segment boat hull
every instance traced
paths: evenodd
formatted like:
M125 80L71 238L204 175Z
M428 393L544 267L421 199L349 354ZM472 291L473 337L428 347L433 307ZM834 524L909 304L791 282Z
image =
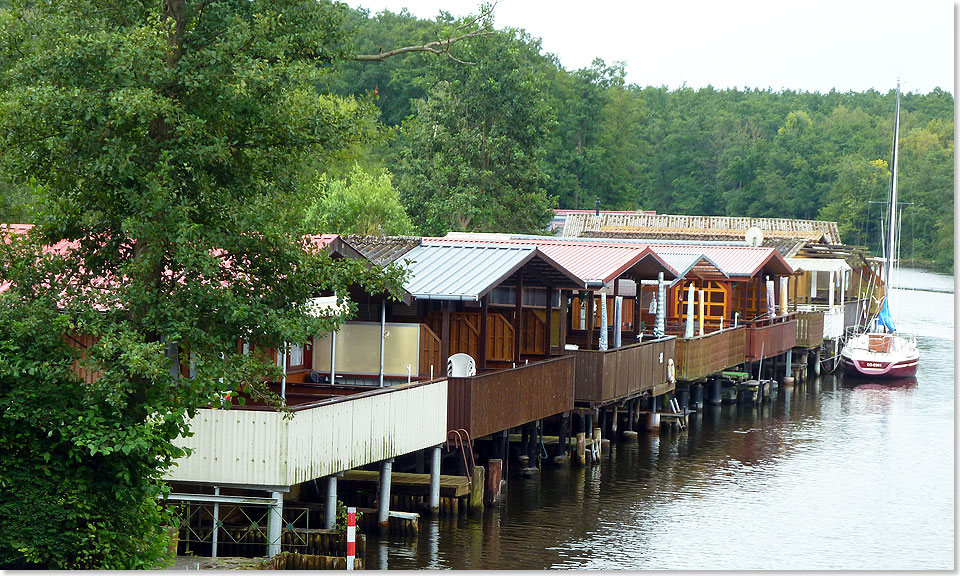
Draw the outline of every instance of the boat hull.
M841 366L845 375L874 378L902 378L915 376L919 360L916 358L900 361L864 360L859 360L841 356Z

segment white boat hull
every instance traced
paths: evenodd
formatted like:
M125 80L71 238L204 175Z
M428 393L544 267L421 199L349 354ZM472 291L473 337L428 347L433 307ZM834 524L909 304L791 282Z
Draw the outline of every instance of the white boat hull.
M867 333L856 336L847 343L840 353L841 366L845 374L856 376L875 378L901 378L915 376L920 355L915 341L898 334L880 333Z

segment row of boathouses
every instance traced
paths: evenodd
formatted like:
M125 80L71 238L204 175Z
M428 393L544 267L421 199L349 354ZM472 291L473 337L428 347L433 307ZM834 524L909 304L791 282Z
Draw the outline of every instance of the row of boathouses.
M359 312L334 333L270 353L285 370L283 381L270 384L290 409L289 415L255 404L203 410L191 421L192 436L181 440L192 451L166 474L174 491L169 500L181 507L180 552L204 555L273 555L282 549L310 551L316 536L334 529L338 500L365 509L367 529L412 530L418 513L455 514L496 500L506 475L534 474L543 462L587 461L610 437L627 439L671 421L681 426L688 411L721 399L722 381L799 378L830 364L833 344L846 330L861 323L880 294L875 264L860 248L841 245L834 223L746 219L702 220L661 215L659 228L630 214L568 214L560 237L460 233L438 238L322 235L311 239L336 258L360 258L374 266L399 266L408 272L400 301L352 287L347 295L317 294L316 306L337 313L337 296L351 299ZM754 228L763 232L747 239L744 231Z

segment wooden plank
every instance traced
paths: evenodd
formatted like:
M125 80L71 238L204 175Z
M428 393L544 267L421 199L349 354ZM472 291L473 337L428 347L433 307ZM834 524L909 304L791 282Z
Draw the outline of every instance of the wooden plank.
M429 495L430 481L430 474L400 473L394 471L391 475L391 492L395 494L422 495ZM469 495L470 491L468 478L464 476L450 475L440 475L440 496L445 497L460 497ZM339 483L355 484L354 488L359 487L375 490L379 485L379 471L357 470L348 470L343 473L343 477L338 480Z

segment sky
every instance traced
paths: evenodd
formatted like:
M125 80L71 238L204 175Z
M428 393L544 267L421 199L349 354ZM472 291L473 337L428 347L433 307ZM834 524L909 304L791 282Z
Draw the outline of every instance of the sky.
M626 61L627 81L640 85L700 88L711 84L714 88L738 87L784 89L821 92L878 90L884 92L894 88L899 76L903 91L926 93L937 87L954 93L956 0L795 0L676 0L672 1L538 0L500 0L495 9L495 27L519 27L542 40L544 51L556 54L565 68L572 70L588 66L594 58ZM441 9L458 16L477 12L480 0L346 0L353 7L363 6L373 13L386 9L396 12L405 7L420 18L434 18Z

